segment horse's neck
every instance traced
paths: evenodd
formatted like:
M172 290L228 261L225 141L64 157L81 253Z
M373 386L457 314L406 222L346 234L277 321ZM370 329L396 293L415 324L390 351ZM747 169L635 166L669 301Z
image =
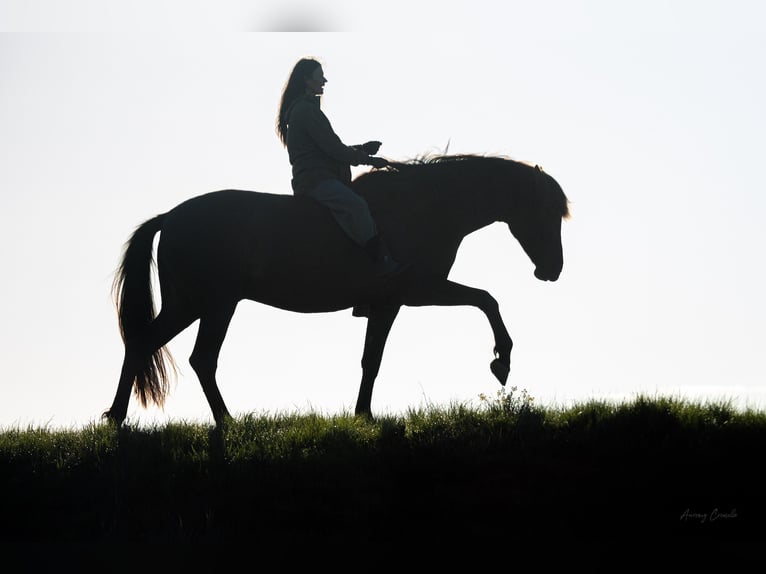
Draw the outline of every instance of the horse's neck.
M380 204L387 204L392 217L417 223L420 228L429 233L436 233L443 238L461 239L471 233L507 217L511 205L515 202L514 195L528 185L528 174L523 170L510 170L497 177L487 177L486 173L473 166L455 165L455 169L439 174L435 180L426 174L402 180L391 180L375 188L372 193Z
M488 177L484 174L467 174L463 177L456 177L453 184L463 205L471 214L466 220L469 233L478 229L499 221L507 221L515 206L525 203L529 194L535 186L535 171L531 166L515 162L510 162L504 166L504 170L495 172L494 176Z
M453 231L461 238L489 225L499 220L502 208L497 204L499 195L496 190L477 184L476 180L468 178L464 180L459 179L453 180L451 189L447 192L441 189L442 200L445 205L447 216L452 223ZM440 194L439 189L435 193Z

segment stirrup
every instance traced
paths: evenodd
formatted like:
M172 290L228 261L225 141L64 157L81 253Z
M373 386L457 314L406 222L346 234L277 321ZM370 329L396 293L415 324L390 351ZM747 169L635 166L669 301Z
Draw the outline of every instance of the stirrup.
M361 305L354 306L352 310L352 316L357 317L369 317L371 310L371 306L367 304L359 304Z

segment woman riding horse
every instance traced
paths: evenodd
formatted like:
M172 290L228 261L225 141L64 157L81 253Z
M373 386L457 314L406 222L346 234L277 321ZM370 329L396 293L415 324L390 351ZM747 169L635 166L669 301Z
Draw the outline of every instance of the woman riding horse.
M376 168L385 167L388 163L384 158L374 157L382 142L370 141L358 146L346 146L334 132L328 119L320 108L320 99L327 81L320 63L313 59L303 58L296 63L282 93L276 131L287 149L292 169L292 187L296 197L307 197L327 207L339 225L353 241L363 248L376 264L376 273L381 276L395 274L403 269L402 265L393 259L380 236L365 199L351 190L351 165L370 165Z

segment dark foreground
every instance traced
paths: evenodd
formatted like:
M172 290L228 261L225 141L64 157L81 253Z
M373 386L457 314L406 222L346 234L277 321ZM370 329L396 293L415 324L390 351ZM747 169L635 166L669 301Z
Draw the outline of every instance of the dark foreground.
M646 412L626 411L620 416L584 412L554 421L539 412L516 413L514 420L455 413L424 422L390 420L363 428L348 418L324 422L317 430L285 440L288 426L252 420L232 435L204 427L117 431L110 428L91 430L93 445L76 454L65 452L66 441L53 441L52 453L6 447L0 465L2 512L0 538L3 542L84 544L135 543L236 543L265 552L281 546L362 547L480 545L516 545L521 540L593 541L606 537L623 540L710 541L742 553L763 538L766 525L765 471L761 460L766 431L762 418L716 420L715 416L689 422L676 412L643 407Z

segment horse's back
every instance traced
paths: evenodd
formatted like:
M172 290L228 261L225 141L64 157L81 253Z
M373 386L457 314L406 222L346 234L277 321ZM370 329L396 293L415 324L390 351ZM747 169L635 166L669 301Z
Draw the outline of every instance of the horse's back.
M255 217L272 218L295 207L296 199L291 196L251 191L229 189L211 192L188 199L166 213L163 229L171 229L176 226L180 228L200 223L204 221L206 225L228 225L233 221Z
M276 232L292 226L305 225L305 220L314 218L318 208L310 202L298 199L292 196L241 190L223 190L208 193L188 199L165 214L162 231L165 242L171 240L189 242L192 246L201 240L207 243L218 243L216 239L233 241L237 238L252 240L259 233L271 236Z
M276 221L289 221L292 213L296 211L295 198L288 196L239 190L222 190L208 193L188 199L164 214L163 223L158 246L158 260L161 283L171 281L177 285L193 283L235 283L250 252L259 248L278 226Z
M308 199L299 199L292 196L237 190L224 190L205 194L187 200L165 214L159 243L158 258L161 286L173 285L175 290L201 292L218 297L223 290L234 299L247 298L286 308L297 302L296 309L312 308L313 303L303 303L317 296L319 307L338 307L339 303L325 303L337 294L345 297L350 270L367 262L364 252L353 244L334 221L328 210Z

